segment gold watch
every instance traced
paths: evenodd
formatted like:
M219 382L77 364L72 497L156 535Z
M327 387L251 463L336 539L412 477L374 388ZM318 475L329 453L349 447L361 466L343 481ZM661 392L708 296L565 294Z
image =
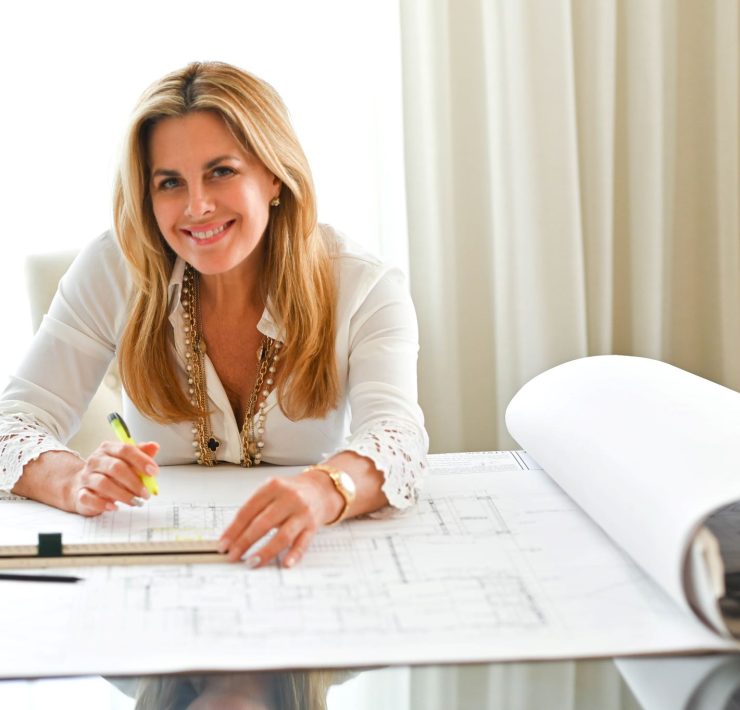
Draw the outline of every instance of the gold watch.
M326 525L334 525L340 522L345 518L350 506L355 499L356 495L356 486L354 481L347 472L325 464L316 464L306 468L303 472L314 470L322 471L328 475L336 489L340 493L344 499L344 506L337 518Z

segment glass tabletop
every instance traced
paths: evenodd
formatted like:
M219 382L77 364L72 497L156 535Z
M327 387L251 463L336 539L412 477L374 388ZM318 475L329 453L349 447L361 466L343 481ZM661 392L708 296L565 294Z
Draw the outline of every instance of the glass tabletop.
M190 674L116 678L92 677L0 681L0 707L15 710L35 710L39 708L114 710L245 710L339 709L368 710L448 710L452 708L505 710L740 710L740 656L724 655L708 656L527 662L357 669Z

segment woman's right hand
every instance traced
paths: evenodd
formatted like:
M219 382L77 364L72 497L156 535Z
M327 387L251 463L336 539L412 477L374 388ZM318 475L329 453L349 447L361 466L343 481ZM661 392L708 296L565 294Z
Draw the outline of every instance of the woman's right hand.
M72 509L81 515L92 516L116 509L116 502L120 501L128 505L137 505L137 499L148 499L150 495L137 472L141 472L153 476L157 475L159 468L153 458L159 449L157 442L149 442L133 445L116 442L104 442L83 461L83 466L74 473L72 484Z

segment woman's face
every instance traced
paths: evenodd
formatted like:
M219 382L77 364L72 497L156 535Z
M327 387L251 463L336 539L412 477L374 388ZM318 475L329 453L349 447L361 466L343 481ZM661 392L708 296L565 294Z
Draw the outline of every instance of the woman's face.
M212 112L197 111L183 117L162 119L154 125L149 137L150 185L154 215L163 237L174 251L202 274L221 274L246 264L258 264L261 257L260 245L269 219L270 201L279 194L281 183L258 159L243 149L235 139L220 116Z

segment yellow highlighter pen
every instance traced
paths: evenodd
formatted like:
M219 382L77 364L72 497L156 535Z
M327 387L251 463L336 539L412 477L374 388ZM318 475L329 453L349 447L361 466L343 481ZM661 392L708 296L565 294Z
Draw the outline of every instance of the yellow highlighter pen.
M120 441L127 444L136 445L135 441L131 436L129 431L122 417L117 413L113 411L107 418L115 434ZM145 486L151 494L158 495L158 486L155 478L141 472L137 472Z

